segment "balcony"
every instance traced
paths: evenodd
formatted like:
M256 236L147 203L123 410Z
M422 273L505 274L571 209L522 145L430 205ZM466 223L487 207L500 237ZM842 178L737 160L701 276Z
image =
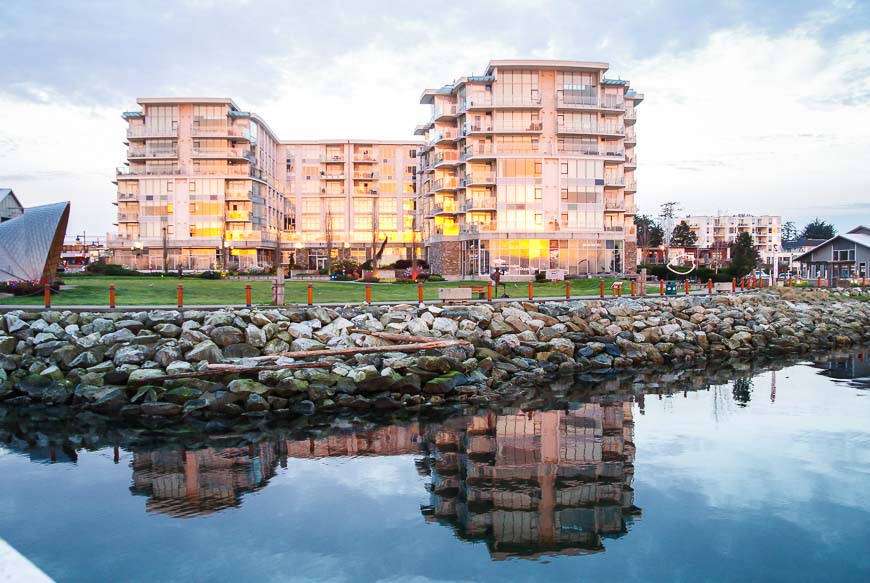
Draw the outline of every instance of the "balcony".
M118 212L118 223L132 223L139 222L139 213L124 213Z
M435 153L434 157L432 159L433 164L432 165L434 169L440 166L455 166L460 162L459 157L459 153L455 151L440 151Z
M605 164L612 163L619 163L624 162L624 151L618 150L612 150L608 151L600 152L597 154L605 158Z
M605 232L623 232L624 229L623 226L616 226L610 225L612 226L605 226L604 229Z
M466 146L459 158L463 161L476 159L480 160L489 159L494 159L495 157L494 147L490 144L475 144Z
M353 172L353 180L376 180L379 175L375 172Z
M447 203L433 205L433 215L452 215L461 213L460 207L456 203L451 202Z
M328 172L322 172L320 175L322 180L344 180L345 176L344 172L332 173Z
M229 222L247 222L251 220L251 211L247 210L238 211L226 211L226 220Z
M543 123L538 121L527 124L513 125L515 124L507 125L496 125L494 129L495 132L500 133L526 134L528 133L532 134L541 133L543 129Z
M374 156L371 152L366 151L364 152L359 152L355 154L353 159L354 163L376 163L377 161Z
M432 121L444 121L456 117L457 113L457 106L455 105L442 104L434 107Z
M496 211L496 197L489 197L487 198L474 198L470 200L466 200L464 207L465 212L478 212Z
M377 195L379 191L375 188L353 188L353 195Z
M159 138L170 138L178 136L178 128L157 128L141 126L128 127L126 134L128 138L136 139Z
M138 201L138 193L132 193L118 192L118 201Z
M343 163L345 159L343 153L337 152L327 152L325 158L321 158L321 161L328 163Z
M494 173L475 173L467 173L460 181L462 186L485 185L495 185L496 181L496 177Z
M599 99L597 95L583 95L572 92L567 92L563 90L557 90L557 109L578 110L590 110L621 111L625 111L625 102L620 99L615 99L607 97Z
M245 127L235 126L227 123L225 119L221 118L214 119L208 118L195 118L191 127L191 135L194 137L212 137L242 139L253 142L255 141L254 137L251 133L249 128Z
M455 190L457 187L457 179L454 177L447 177L445 178L440 178L435 180L432 185L432 191L435 192L449 190Z
M601 109L611 110L618 111L625 111L625 101L621 98L605 97L601 100L600 105Z
M192 158L217 159L244 159L253 162L254 158L253 154L250 150L244 149L225 148L209 149L202 149L194 148L192 152Z
M630 156L626 156L625 159L625 168L628 169L633 169L637 167L637 157L636 155L632 155Z
M605 200L604 206L606 211L625 211L625 205L624 201L609 200Z
M460 230L460 225L456 224L447 224L445 225L436 225L434 229L434 233L438 235L449 236L455 236L459 234Z
M624 139L626 146L633 145L631 146L636 145L637 141L635 132L631 131L633 132L626 133Z
M441 144L454 141L460 137L459 131L456 129L439 129L434 132L428 144Z
M252 199L252 191L248 190L249 191L227 191L225 194L225 200L230 201L248 201Z
M461 232L471 234L475 234L483 232L494 232L498 230L496 221L481 221L483 222L466 223L461 226Z
M624 123L628 125L636 122L636 110L632 107L626 109L624 115Z
M129 148L127 154L127 158L131 160L152 159L170 159L179 157L176 149L158 149L134 148Z
M628 180L625 185L625 188L626 192L636 192L637 188L637 185L635 180Z
M115 170L118 177L131 176L152 176L175 175L183 174L185 169L176 166L156 167L145 168L144 166L140 166L136 167L119 167Z
M605 187L609 187L618 188L625 186L625 180L624 176L609 175L605 175L604 179L604 183Z
M493 128L491 120L488 120L484 123L477 124L473 123L466 123L463 128L463 135L484 134L489 134L493 133Z
M637 213L637 209L636 205L632 204L626 204L625 207L625 213L628 215L636 215Z

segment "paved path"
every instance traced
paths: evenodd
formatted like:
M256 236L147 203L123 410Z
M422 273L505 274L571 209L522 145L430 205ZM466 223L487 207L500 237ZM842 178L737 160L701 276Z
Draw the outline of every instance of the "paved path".
M7 543L0 537L0 583L53 583L53 580L46 575L36 566Z

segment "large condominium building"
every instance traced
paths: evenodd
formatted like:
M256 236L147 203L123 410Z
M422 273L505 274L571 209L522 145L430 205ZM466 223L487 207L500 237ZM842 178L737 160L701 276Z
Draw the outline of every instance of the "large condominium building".
M387 240L380 264L392 263L400 259L408 259L415 242L416 153L417 143L342 141L325 142L288 142L281 145L286 161L285 196L295 205L297 216L295 232L287 232L286 238L293 261L311 268L325 268L328 256L353 258L361 264L371 258Z
M756 216L745 214L735 215L689 216L675 219L675 226L684 220L697 236L697 248L724 248L734 242L740 233L745 232L750 234L763 263L769 264L776 255L782 251L781 217L768 215Z
M465 77L443 87L424 91L420 102L432 105L432 118L415 132L426 137L419 156L418 208L420 212L423 242L434 273L471 275L488 273L492 267L506 267L508 274L529 275L538 270L560 268L572 273L626 272L635 270L637 249L634 223L636 183L635 129L636 107L644 97L630 89L627 81L605 78L608 64L595 62L502 60L490 62L484 75Z
M388 242L382 262L408 257L413 239L414 172L416 143L354 142L281 142L260 117L240 110L231 99L138 99L142 111L127 112L127 166L118 169L118 234L108 238L115 262L143 269L177 269L244 268L273 265L278 261L322 268L327 255L353 257L361 261L372 256L386 236Z

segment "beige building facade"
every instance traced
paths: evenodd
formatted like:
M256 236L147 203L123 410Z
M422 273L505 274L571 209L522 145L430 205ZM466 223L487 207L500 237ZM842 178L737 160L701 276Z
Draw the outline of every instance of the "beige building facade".
M360 142L352 141L282 142L259 116L240 110L232 100L219 98L169 99L138 99L141 111L125 112L127 164L116 171L118 232L107 237L114 262L141 269L246 269L272 266L279 261L314 269L326 266L326 257L348 257L364 262L387 240L382 263L408 258L413 240L416 143Z
M419 153L418 205L424 247L433 272L471 276L486 274L496 267L506 269L508 275L527 276L548 269L561 269L572 274L634 272L637 252L635 227L636 107L644 97L630 89L627 81L606 78L607 63L515 60L489 62L485 75L466 77L438 89L424 90L420 103L432 105L431 120L415 129L426 140Z
M691 231L697 235L697 247L708 249L725 248L736 240L740 233L747 233L752 237L754 245L763 264L772 264L775 258L781 259L788 256L782 249L781 216L766 215L736 214L726 215L689 216L675 219L674 225L679 225L683 220L687 223Z

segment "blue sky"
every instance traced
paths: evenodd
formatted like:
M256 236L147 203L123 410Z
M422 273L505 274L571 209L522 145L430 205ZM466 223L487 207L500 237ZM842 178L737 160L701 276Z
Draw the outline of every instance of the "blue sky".
M44 2L0 0L0 177L0 186L13 188L28 205L70 198L74 202L70 230L101 234L113 229L113 171L124 159L122 112L144 96L229 96L244 108L261 114L281 138L412 138L413 127L428 117L427 107L417 104L420 92L466 74L481 72L491 58L551 58L610 62L610 76L629 79L647 98L638 110L638 203L642 212L655 215L661 202L678 200L686 213L743 212L780 214L801 224L818 215L844 229L870 221L870 68L870 2L772 1L679 2L675 1L596 2L494 1L408 4L375 0L364 2L259 2L210 0L115 2L106 1Z

